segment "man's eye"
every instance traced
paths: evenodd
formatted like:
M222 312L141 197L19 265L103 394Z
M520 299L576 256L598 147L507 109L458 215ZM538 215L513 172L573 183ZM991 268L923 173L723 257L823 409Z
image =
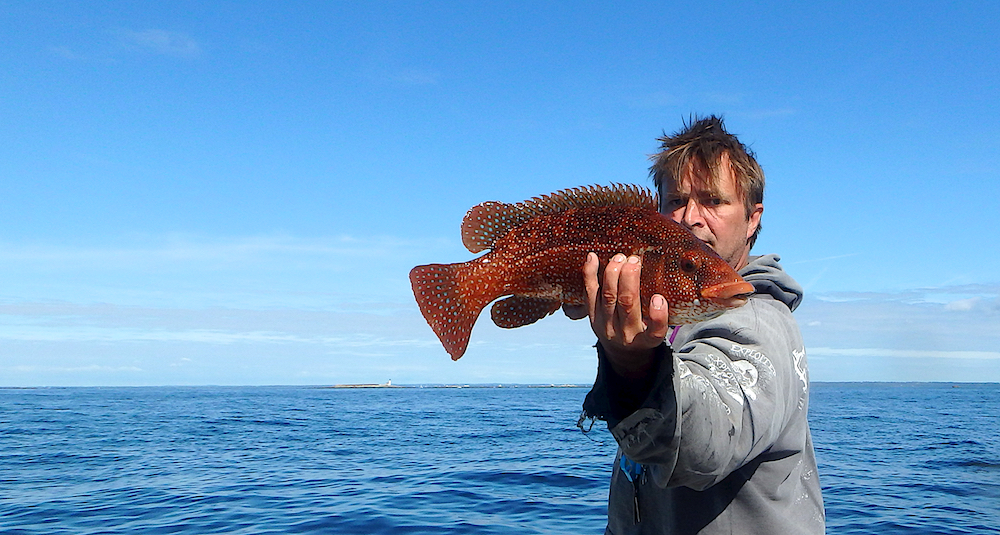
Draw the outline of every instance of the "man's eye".
M666 202L666 206L673 207L680 206L684 204L681 199L677 198L673 198L671 199L667 199Z
M723 204L724 204L722 199L718 198L711 198L708 203L709 205L714 206L719 206Z

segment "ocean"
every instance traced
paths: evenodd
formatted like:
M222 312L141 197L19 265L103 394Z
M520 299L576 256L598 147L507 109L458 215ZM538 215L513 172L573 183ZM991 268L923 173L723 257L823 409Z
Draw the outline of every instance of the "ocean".
M607 489L616 444L600 423L586 436L575 426L587 388L495 387L346 389L310 387L185 387L0 389L0 534L226 533L457 534L601 534L605 526ZM828 534L1000 534L1000 384L956 384L816 383L811 394L811 422L826 506Z

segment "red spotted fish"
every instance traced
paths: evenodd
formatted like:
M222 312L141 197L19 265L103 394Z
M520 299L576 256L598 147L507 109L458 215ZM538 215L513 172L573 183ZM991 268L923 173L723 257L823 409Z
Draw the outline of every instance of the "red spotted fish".
M603 265L616 253L641 256L640 298L645 315L651 295L660 294L668 301L670 325L693 323L716 317L726 310L743 305L754 288L692 232L657 211L657 200L650 190L630 185L576 187L515 204L490 201L474 206L462 222L462 239L469 252L490 251L466 263L418 265L409 272L413 291L421 312L454 361L466 352L474 323L487 304L506 296L491 307L491 318L502 329L528 325L558 310L562 304L585 305L585 291L582 269L589 251L597 254Z

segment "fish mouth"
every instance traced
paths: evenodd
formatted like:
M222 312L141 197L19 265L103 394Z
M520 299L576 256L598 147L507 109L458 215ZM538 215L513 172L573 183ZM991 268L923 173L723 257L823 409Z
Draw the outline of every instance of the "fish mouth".
M706 287L701 290L701 296L721 305L728 307L737 307L745 304L750 295L755 291L753 285L743 280L722 283Z

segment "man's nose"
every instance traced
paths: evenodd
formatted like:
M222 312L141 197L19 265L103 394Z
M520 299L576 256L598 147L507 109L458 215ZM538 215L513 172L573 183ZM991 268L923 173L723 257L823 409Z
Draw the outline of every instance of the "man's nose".
M685 205L682 219L682 223L688 227L704 226L704 220L699 203L693 198L689 198L687 204Z

